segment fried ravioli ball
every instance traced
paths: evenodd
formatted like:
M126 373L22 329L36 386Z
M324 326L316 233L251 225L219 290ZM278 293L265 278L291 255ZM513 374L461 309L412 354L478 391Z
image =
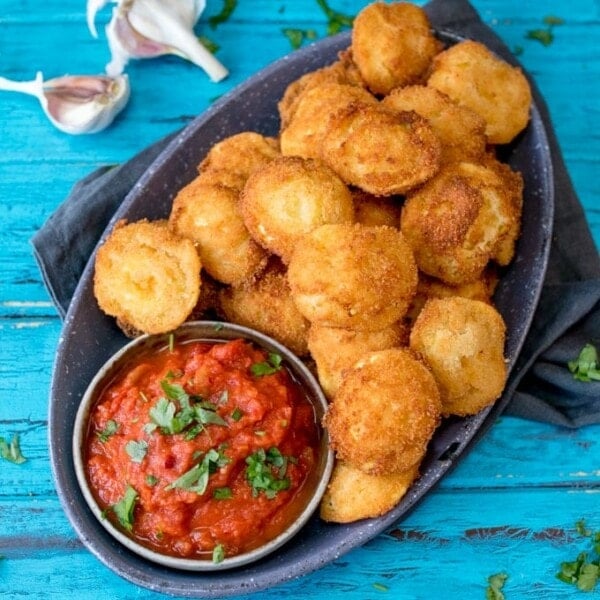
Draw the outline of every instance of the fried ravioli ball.
M429 68L433 58L441 48L440 44L433 34L426 13L420 8L407 2L396 2L388 4L381 2L374 2L361 10L354 20L352 34L352 49L354 61L367 85L374 93L384 95L389 93L394 88L419 82L424 76Z
M334 467L331 478L320 505L320 516L325 522L348 523L367 518L376 518L390 511L401 499L418 476L418 467L414 466L406 471L395 473L376 475L369 474L338 460Z
M366 104L377 105L377 100L364 88L346 84L328 82L311 88L302 94L297 102L295 111L287 125L280 133L280 144L282 154L289 156L299 156L307 158L319 158L320 143L327 130L330 115L341 109L353 104Z
M447 166L436 176L415 192L408 195L401 214L401 229L413 251L420 270L451 285L460 285L477 280L491 259L504 266L512 257L515 241L520 233L520 212L515 209L514 196L516 190L507 185L507 180L500 177L494 170L478 164L464 162Z
M299 100L305 92L326 83L346 84L361 87L366 87L359 72L352 59L351 49L339 53L339 60L329 65L305 74L298 79L289 84L278 104L278 108L282 130L286 128L295 113Z
M441 145L427 120L413 112L394 112L378 106L351 105L330 116L328 126L320 147L321 158L348 184L355 186L375 195L386 196L404 193L432 177L440 169Z
M200 173L209 169L220 169L239 174L246 179L256 169L266 164L280 155L278 142L275 138L267 137L253 131L245 131L228 137L213 145L198 167Z
M334 397L340 385L345 371L350 368L361 358L370 352L387 349L402 345L407 345L408 339L408 329L399 321L381 330L373 331L356 331L347 329L322 326L315 324L311 325L308 334L308 348L316 364L319 382L326 396L330 399Z
M319 160L296 157L280 157L252 174L246 183L240 199L240 209L244 222L254 239L265 248L281 257L284 263L288 262L298 240L305 234L326 223L354 223L354 204L349 189L331 169Z
M288 277L293 299L301 313L312 323L361 331L374 331L384 329L404 316L416 291L417 283L417 270L412 252L399 230L389 227L371 227L358 224L352 225L334 224L320 226L300 239L292 255L288 268Z
M427 85L437 89L459 104L468 107L480 115L486 121L486 134L490 144L504 144L509 142L527 126L532 98L530 86L520 68L512 66L495 55L481 43L469 40L459 43L442 52L434 59L432 69Z
M169 226L178 234L189 239L196 244L203 266L210 275L219 282L227 284L239 284L252 278L263 270L268 256L266 251L253 240L245 226L239 210L238 194L233 189L220 185L210 185L197 178L180 190L175 198L169 218Z
M329 433L331 445L338 459L369 474L386 474L406 471L420 464L432 436L440 421L441 407L439 390L431 371L407 348L393 348L368 354L345 374L341 385L324 418L324 424Z
M241 286L226 288L220 292L220 309L228 321L258 330L272 337L291 349L296 354L302 356L308 353L307 342L309 323L299 312L292 299L284 268L271 267L255 281Z
M427 119L441 143L441 160L442 164L461 161L476 161L482 157L486 148L487 139L485 134L486 124L483 118L466 106L461 106L452 101L448 96L431 87L414 85L395 89L381 101L381 105L391 110L398 111L413 111Z
M357 188L351 190L355 209L355 221L364 225L373 226L387 225L393 227L398 227L400 215L400 205L390 198L375 196Z
M442 402L442 412L446 415L472 415L491 404L500 396L506 383L507 369L503 354L505 341L505 325L501 316L494 307L487 303L460 297L450 297L430 300L426 303L413 326L410 336L410 347L421 355L432 371L440 389Z
M201 263L197 252L192 242L177 235L169 230L165 221L150 222L143 220L131 223L119 222L98 250L95 261L94 284L94 294L102 311L116 318L124 329L153 334L171 331L184 322L196 304L199 296Z

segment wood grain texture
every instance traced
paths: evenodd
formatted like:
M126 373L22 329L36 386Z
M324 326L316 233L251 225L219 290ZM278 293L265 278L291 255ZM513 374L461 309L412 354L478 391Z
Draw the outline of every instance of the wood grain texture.
M47 437L48 391L61 324L43 286L28 240L60 203L77 180L100 165L122 162L149 144L180 127L250 75L292 49L281 28L314 29L319 37L325 36L326 21L315 0L240 0L231 20L212 30L203 16L197 31L219 43L218 56L232 71L224 83L211 84L200 70L174 57L132 63L128 69L132 87L132 101L111 128L95 136L67 136L52 128L33 98L0 92L0 436L7 438L18 432L27 463L17 466L3 461L0 467L0 574L0 597L32 599L158 599L164 597L122 580L89 553L77 538L62 510L51 476ZM575 532L575 522L583 517L592 528L600 529L600 425L574 431L507 417L497 421L485 437L418 507L391 530L313 574L251 597L267 598L377 599L484 598L487 576L504 570L510 576L504 588L507 599L577 599L582 593L554 579L561 561L574 559L587 545ZM600 138L598 131L600 80L600 5L595 0L579 0L568 5L556 0L474 0L474 4L484 19L514 51L538 84L548 104L572 179L585 209L596 241L600 246ZM85 26L84 0L0 0L0 75L16 79L31 79L39 69L47 76L102 71L108 56L103 30L111 9L105 9L98 16L100 39L92 39ZM526 37L529 30L545 27L543 19L550 14L564 19L564 24L554 27L554 43L547 47ZM331 0L331 7L353 15L367 2L355 0ZM206 16L218 13L222 1L209 0Z

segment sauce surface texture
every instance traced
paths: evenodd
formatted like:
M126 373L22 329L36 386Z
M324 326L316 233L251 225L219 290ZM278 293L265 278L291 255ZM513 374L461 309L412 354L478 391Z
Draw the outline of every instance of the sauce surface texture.
M317 459L320 434L314 411L300 387L280 362L280 358L239 339L223 343L193 342L178 344L132 360L101 394L91 413L85 449L85 462L89 484L106 517L132 537L154 551L178 557L219 560L248 551L277 536L301 512L305 486Z

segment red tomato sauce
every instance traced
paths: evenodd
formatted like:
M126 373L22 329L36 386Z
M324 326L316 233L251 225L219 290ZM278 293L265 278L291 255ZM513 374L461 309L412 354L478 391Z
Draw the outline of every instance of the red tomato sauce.
M86 444L86 469L91 488L106 517L143 545L160 553L189 558L210 558L216 546L226 556L233 556L250 550L277 536L302 511L302 491L316 462L320 436L313 409L299 385L283 366L271 374L253 375L253 365L269 366L267 353L242 339L224 343L188 342L135 359L103 391L91 414Z

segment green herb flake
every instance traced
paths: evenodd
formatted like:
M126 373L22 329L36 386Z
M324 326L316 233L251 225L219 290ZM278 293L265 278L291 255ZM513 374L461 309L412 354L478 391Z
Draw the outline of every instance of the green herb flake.
M592 545L591 553L584 551L580 552L574 561L565 561L560 564L560 571L556 574L556 578L565 583L576 586L580 591L593 591L600 580L600 531L592 535L591 530L586 527L583 518L575 524L576 532L590 540Z
M127 531L131 531L133 527L134 513L135 504L138 498L138 492L129 484L126 489L123 497L121 500L111 507L119 522Z
M146 455L148 450L148 443L144 440L136 441L131 439L125 446L125 450L130 457L132 461L138 464L142 462Z
M262 362L253 364L250 368L252 375L259 377L273 374L282 369L282 357L276 353L269 353L267 360Z
M598 360L598 353L596 347L590 343L586 343L580 352L577 359L567 363L568 369L576 380L584 382L596 381L600 381L600 366Z
M155 476L151 474L147 474L145 478L145 481L147 485L152 487L156 485L158 483L159 479Z
M19 435L15 433L9 443L2 437L0 437L0 457L14 464L23 464L27 459L23 455L20 448Z
M554 39L554 36L551 29L532 29L532 30L527 31L525 38L529 39L539 41L542 45L547 46L551 45Z
M233 495L231 488L227 487L223 487L219 488L216 488L213 492L213 497L218 500L223 500L230 499L234 496Z
M108 420L105 425L104 429L96 434L99 439L102 443L106 443L110 437L116 433L119 428L119 424L113 420Z
M168 349L170 353L173 353L175 341L174 335L173 333L169 333L168 338Z
M544 17L543 21L546 25L550 26L563 25L565 21L563 18L552 15L548 15Z
M236 407L232 413L231 415L231 419L236 422L237 422L243 417L244 413L239 407Z
M212 54L216 54L216 52L220 49L219 45L209 38L205 36L198 36L198 39L203 46Z
M316 0L318 5L323 11L328 20L327 31L327 35L333 35L339 32L344 28L351 28L354 21L354 17L349 15L344 14L334 10L328 5L326 0Z
M315 30L311 29L283 28L281 31L289 41L291 46L293 50L300 48L305 41L314 40L316 39L317 35Z
M389 587L384 584L377 582L375 582L372 584L374 589L381 592L387 592L389 591Z
M223 562L223 561L225 557L225 550L223 545L222 544L218 544L213 548L212 559L213 563L216 564Z
M209 24L212 29L214 29L220 24L227 21L231 16L237 6L237 0L223 0L223 5L221 10L218 14L213 16L208 19Z
M253 496L257 497L261 491L263 492L268 499L274 498L279 491L285 490L290 487L290 480L285 476L287 468L287 458L283 456L277 447L271 447L266 451L262 448L252 454L246 458L246 478L252 489Z
M169 484L165 489L169 490L178 488L188 491L194 492L200 495L204 494L207 488L210 474L214 473L217 469L226 465L230 460L221 452L211 448L202 458L201 462L197 464L178 478Z
M505 597L502 591L505 583L509 576L505 573L498 573L492 575L488 577L488 586L486 590L486 600L504 600Z

